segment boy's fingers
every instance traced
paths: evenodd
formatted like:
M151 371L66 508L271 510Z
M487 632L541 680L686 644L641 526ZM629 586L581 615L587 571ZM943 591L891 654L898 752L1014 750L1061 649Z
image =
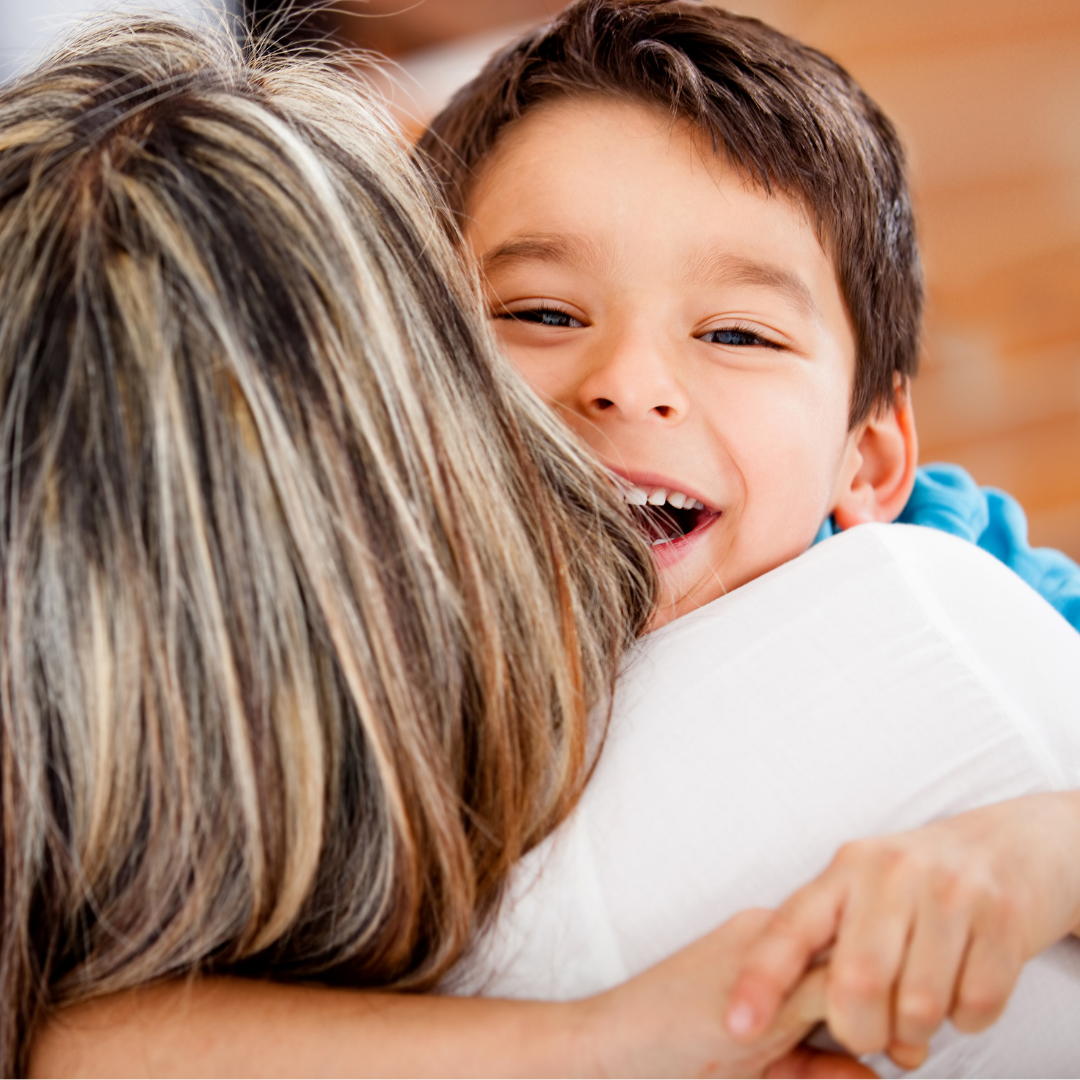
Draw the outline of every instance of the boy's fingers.
M776 1018L776 1027L778 1031L814 1026L826 1019L827 969L824 965L809 971L783 1005Z
M970 914L962 905L951 905L942 897L930 896L921 903L895 996L895 1012L892 1035L894 1042L911 1047L919 1047L926 1043L948 1015L954 1001L969 939ZM916 1067L897 1061L907 1068Z
M920 1067L925 1061L929 1052L929 1048L927 1044L914 1045L893 1041L887 1048L888 1055L895 1064L906 1071L912 1071Z
M1023 958L1022 946L1009 936L976 932L969 947L953 1008L950 1016L956 1028L964 1032L971 1033L983 1030L995 1021L1003 1011L1022 968Z
M786 996L802 977L817 954L833 940L844 895L840 887L820 879L796 893L775 913L761 936L745 955L729 1003L725 1022L729 1033L738 1040L754 1039L769 1027Z
M804 1040L825 1017L826 975L824 968L819 967L810 971L784 1003L768 1032L767 1039L773 1053L782 1047L793 1048Z
M868 883L864 879L859 890L852 890L830 961L827 1009L830 1032L846 1047L858 1054L878 1052L885 1048L891 1037L893 989L904 961L913 914L911 900L907 892L884 878Z

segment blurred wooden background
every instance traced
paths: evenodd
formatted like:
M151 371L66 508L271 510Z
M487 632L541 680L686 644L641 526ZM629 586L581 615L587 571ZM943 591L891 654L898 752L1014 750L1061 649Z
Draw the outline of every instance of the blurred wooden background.
M1029 513L1033 543L1055 546L1080 560L1080 1L1071 0L732 0L731 8L764 19L833 55L852 72L898 124L909 151L929 292L925 358L915 392L923 461L948 460L965 465L981 483L1001 486L1018 497ZM395 55L416 80L430 80L433 90L411 94L412 114L435 108L456 77L466 79L508 26L541 19L562 5L556 0L356 0L339 25L356 42Z

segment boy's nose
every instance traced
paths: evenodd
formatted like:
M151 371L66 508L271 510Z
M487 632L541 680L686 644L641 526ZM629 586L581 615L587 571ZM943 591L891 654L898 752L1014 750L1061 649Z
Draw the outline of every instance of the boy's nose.
M597 356L596 362L578 388L579 406L591 417L605 414L627 421L653 419L669 423L681 421L688 410L689 400L661 349L643 342L626 342Z

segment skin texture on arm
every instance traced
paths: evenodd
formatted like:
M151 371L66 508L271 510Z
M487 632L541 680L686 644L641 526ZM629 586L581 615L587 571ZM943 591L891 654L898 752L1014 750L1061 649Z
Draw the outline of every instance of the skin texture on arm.
M477 1075L521 1074L523 1062L532 1062L538 1076L575 1057L576 1013L564 1005L489 1001L290 986L242 979L210 978L146 988L73 1009L61 1015L42 1032L31 1059L31 1075L198 1076L308 1076Z
M553 1003L411 995L291 986L228 978L209 978L161 984L66 1010L44 1027L33 1046L30 1075L111 1076L355 1076L472 1075L476 1076L673 1075L753 1076L757 1075L872 1076L852 1059L794 1049L822 1014L824 977L819 969L788 1000L770 1031L760 1039L738 1043L723 1030L724 1007L739 960L770 916L764 911L745 912L654 968L608 992L576 1002Z

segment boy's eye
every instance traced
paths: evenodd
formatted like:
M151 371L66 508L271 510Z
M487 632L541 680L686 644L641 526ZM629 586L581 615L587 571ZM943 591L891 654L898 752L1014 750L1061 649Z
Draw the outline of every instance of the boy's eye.
M495 313L496 318L547 326L569 328L577 328L584 327L583 323L564 311L551 308L534 308L514 311L503 310Z
M763 337L752 331L736 327L728 327L710 331L702 335L700 339L707 343L725 346L748 347L762 347L774 349L781 349L780 345Z

